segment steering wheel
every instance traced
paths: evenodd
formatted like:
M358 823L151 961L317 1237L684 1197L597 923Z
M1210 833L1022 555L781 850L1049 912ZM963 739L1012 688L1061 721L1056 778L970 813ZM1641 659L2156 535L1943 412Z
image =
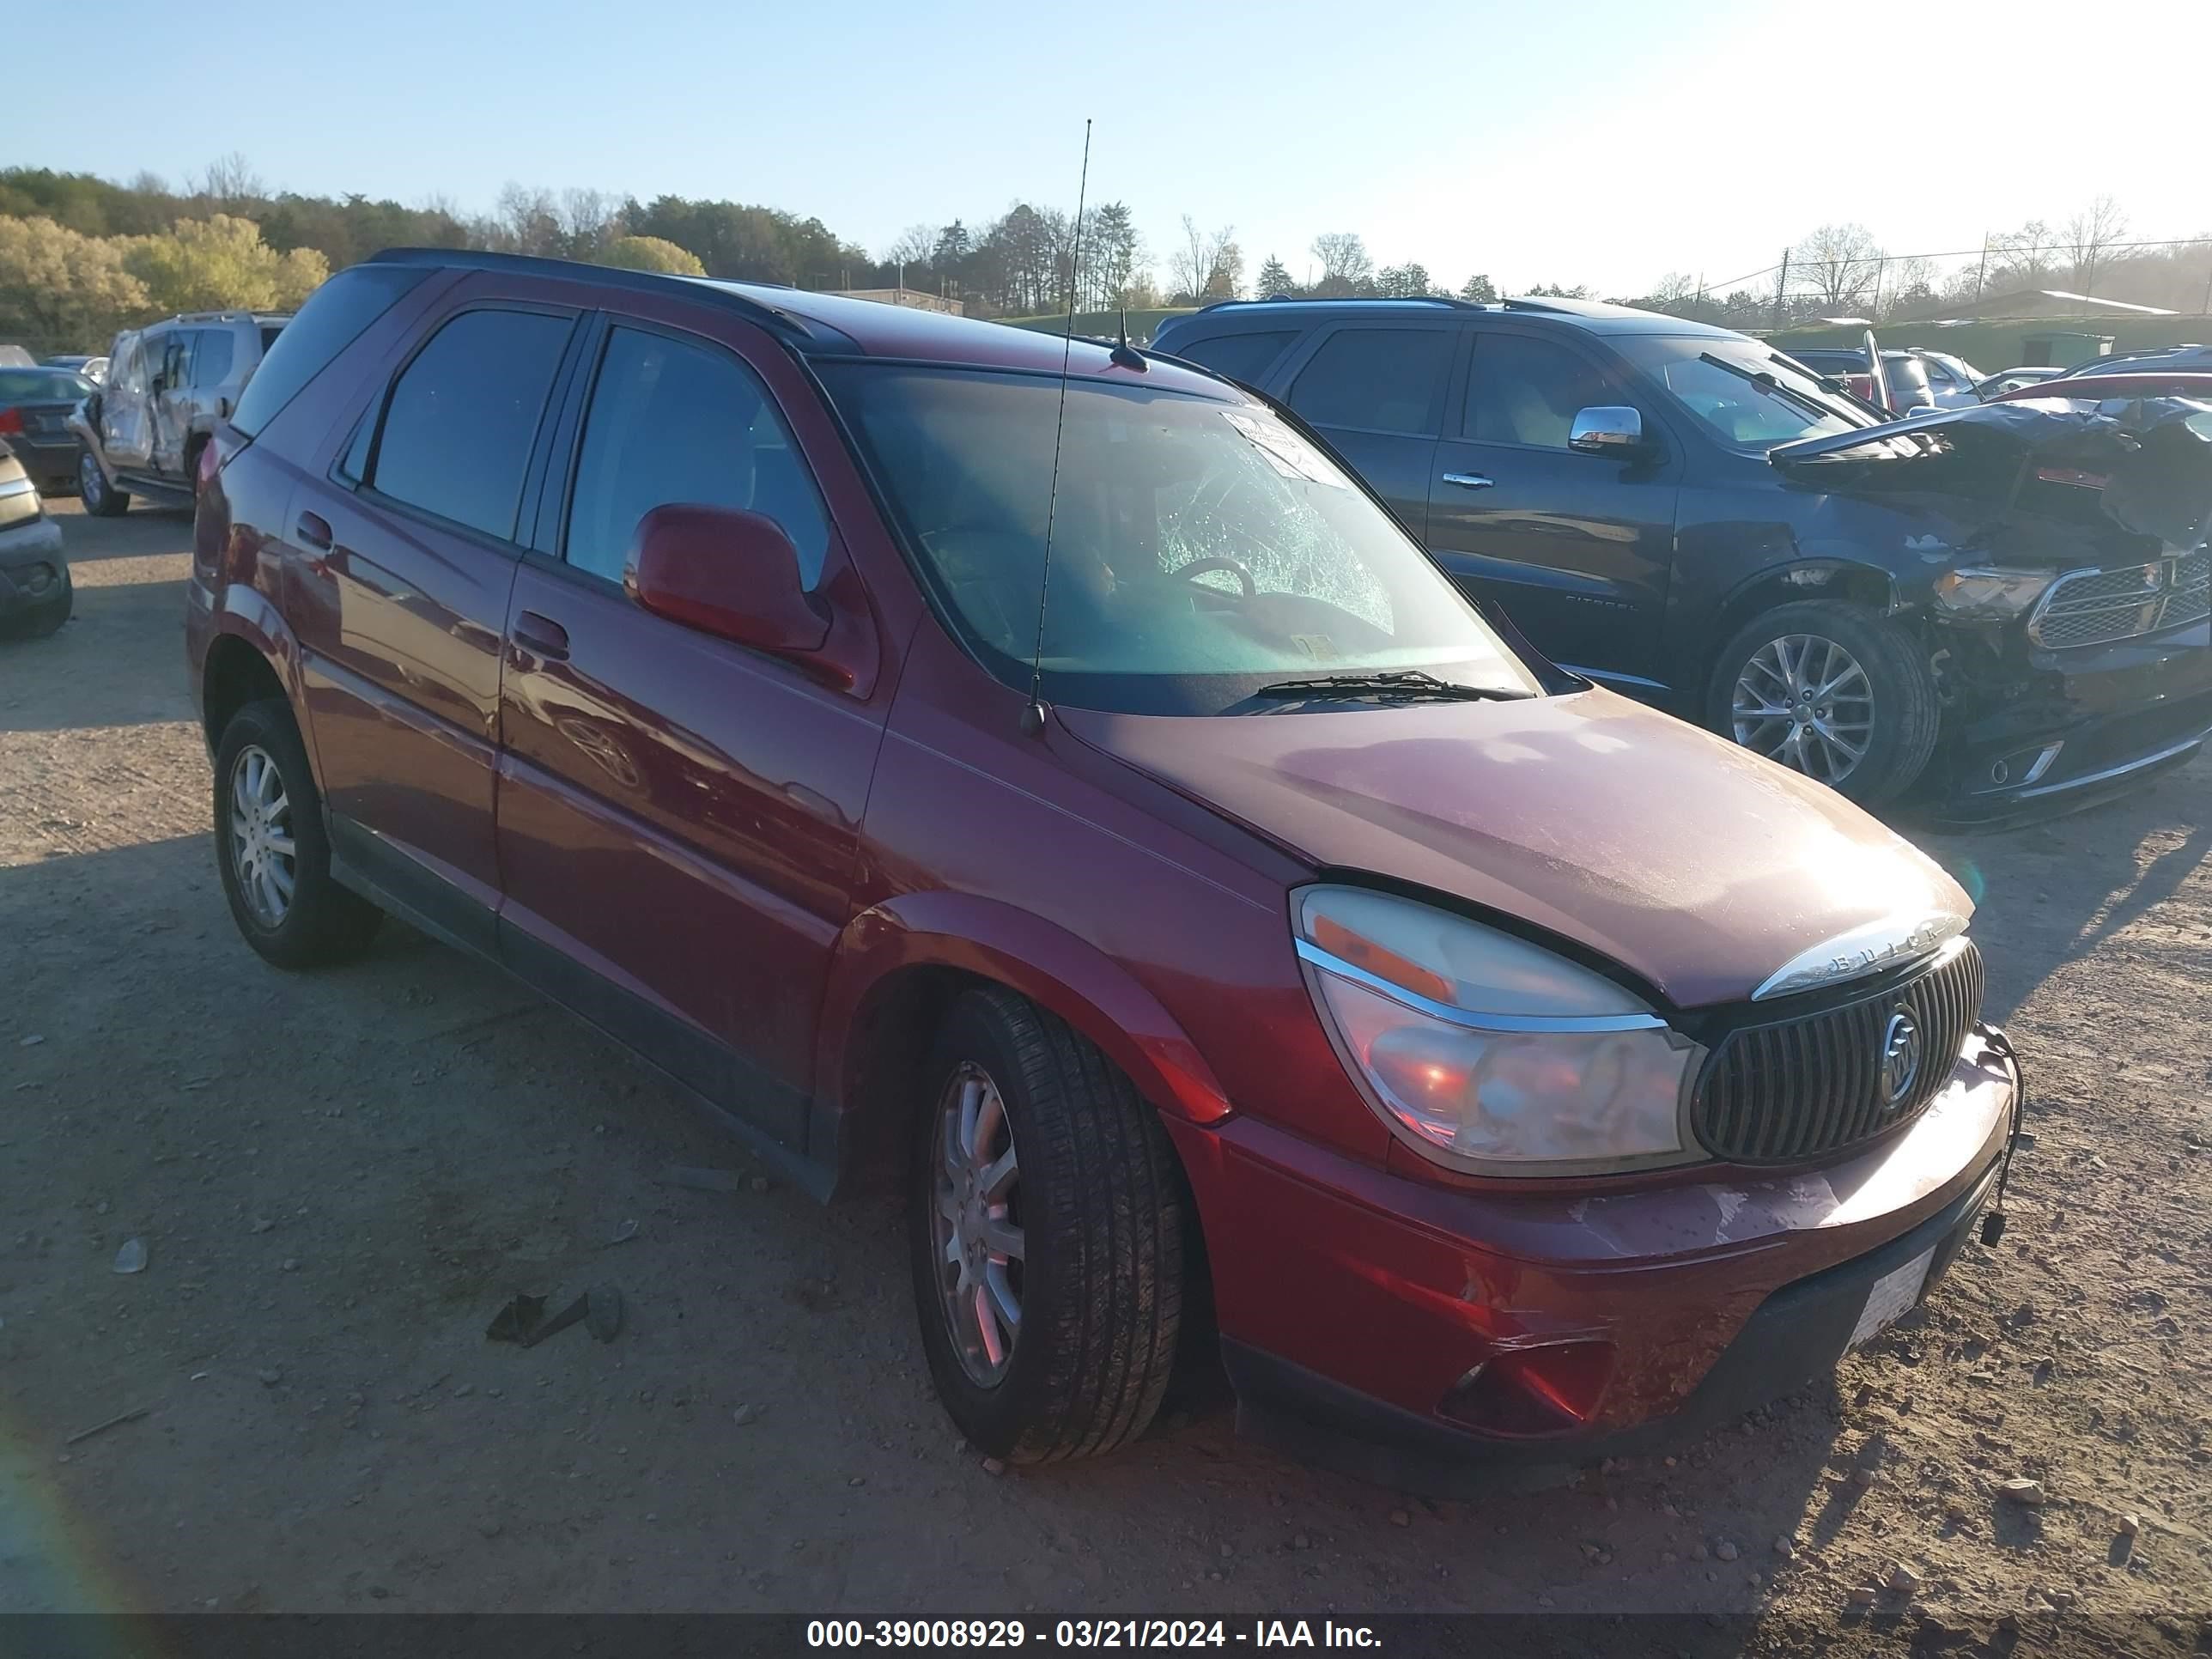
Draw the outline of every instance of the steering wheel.
M1256 597L1256 584L1249 568L1233 558L1224 556L1199 557L1182 565L1172 574L1179 580L1188 580L1195 575L1216 570L1226 571L1236 577L1242 588L1242 598L1248 602Z

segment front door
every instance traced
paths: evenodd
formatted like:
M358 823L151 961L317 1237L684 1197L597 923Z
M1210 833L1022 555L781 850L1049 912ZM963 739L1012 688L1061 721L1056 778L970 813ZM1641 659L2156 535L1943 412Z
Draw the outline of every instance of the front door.
M167 336L151 399L152 466L155 471L176 477L184 471L184 453L190 428L192 391L192 366L200 331L177 329Z
M771 345L746 356L742 325L727 342L619 321L605 331L585 398L567 505L517 574L508 618L497 845L505 887L500 945L509 965L787 1146L803 1146L813 1039L830 957L850 910L860 818L882 732L862 701L794 667L641 610L621 583L639 519L671 501L742 507L775 518L792 537L810 590L845 560L817 487L757 367L780 367Z
M1417 538L1421 536L1430 508L1429 479L1432 471L1446 385L1463 331L1448 322L1427 324L1395 319L1389 325L1348 324L1327 332L1304 362L1293 367L1285 401L1322 434Z
M167 336L166 332L118 335L112 357L108 378L100 393L100 437L102 451L110 467L139 470L150 465L153 448L152 384L160 371Z
M1554 660L1634 691L1655 695L1664 663L1659 641L1671 568L1679 460L1646 398L1638 398L1617 374L1562 339L1486 326L1476 331L1463 392L1436 453L1427 514L1427 545L1468 592L1498 602L1534 646ZM1583 407L1624 404L1639 409L1650 448L1632 461L1580 453L1567 447L1571 420Z
M309 718L338 861L419 923L488 952L495 949L499 881L493 830L501 634L519 556L515 527L542 418L577 320L574 312L465 301L442 319L365 413L354 441L327 475L305 473L294 490L286 532L293 612L301 639Z

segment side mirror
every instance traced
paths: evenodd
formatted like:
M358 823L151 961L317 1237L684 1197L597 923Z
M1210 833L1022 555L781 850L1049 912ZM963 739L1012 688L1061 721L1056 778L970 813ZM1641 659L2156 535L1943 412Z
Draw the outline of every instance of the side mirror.
M1626 459L1640 453L1644 445L1640 411L1630 406L1593 406L1581 409L1572 419L1568 447L1575 452Z
M793 657L820 651L830 632L828 606L805 592L801 583L797 551L787 533L773 520L750 511L679 502L654 508L641 519L625 572L625 589L641 608L696 630L767 653Z

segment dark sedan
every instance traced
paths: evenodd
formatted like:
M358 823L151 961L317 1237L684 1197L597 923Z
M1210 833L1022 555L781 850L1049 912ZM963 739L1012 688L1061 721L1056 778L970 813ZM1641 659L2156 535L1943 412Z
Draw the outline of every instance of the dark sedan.
M73 369L42 367L0 368L0 433L41 489L52 494L75 488L78 445L65 424L71 410L94 391L92 382Z

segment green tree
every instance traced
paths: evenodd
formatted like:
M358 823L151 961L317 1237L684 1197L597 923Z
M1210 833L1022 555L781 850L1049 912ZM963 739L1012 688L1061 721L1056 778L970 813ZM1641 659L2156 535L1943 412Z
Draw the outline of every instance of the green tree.
M1261 268L1255 286L1255 298L1266 299L1279 295L1291 295L1297 293L1297 284L1285 266L1274 255L1270 254Z
M1463 301L1477 304L1490 304L1497 302L1499 296L1491 279L1485 274L1476 274L1470 276L1458 291L1458 297Z
M159 313L215 309L268 310L295 307L329 275L328 262L319 251L299 247L282 254L262 241L258 226L252 221L219 213L204 220L178 220L169 233L128 240L123 254L125 267L144 285L151 307Z
M150 309L147 286L125 269L121 242L87 236L42 216L35 218L0 217L0 336L42 352L71 349L104 350L113 332Z
M704 264L695 254L674 243L656 236L625 235L611 240L595 256L593 263L618 268L696 276L706 275Z

